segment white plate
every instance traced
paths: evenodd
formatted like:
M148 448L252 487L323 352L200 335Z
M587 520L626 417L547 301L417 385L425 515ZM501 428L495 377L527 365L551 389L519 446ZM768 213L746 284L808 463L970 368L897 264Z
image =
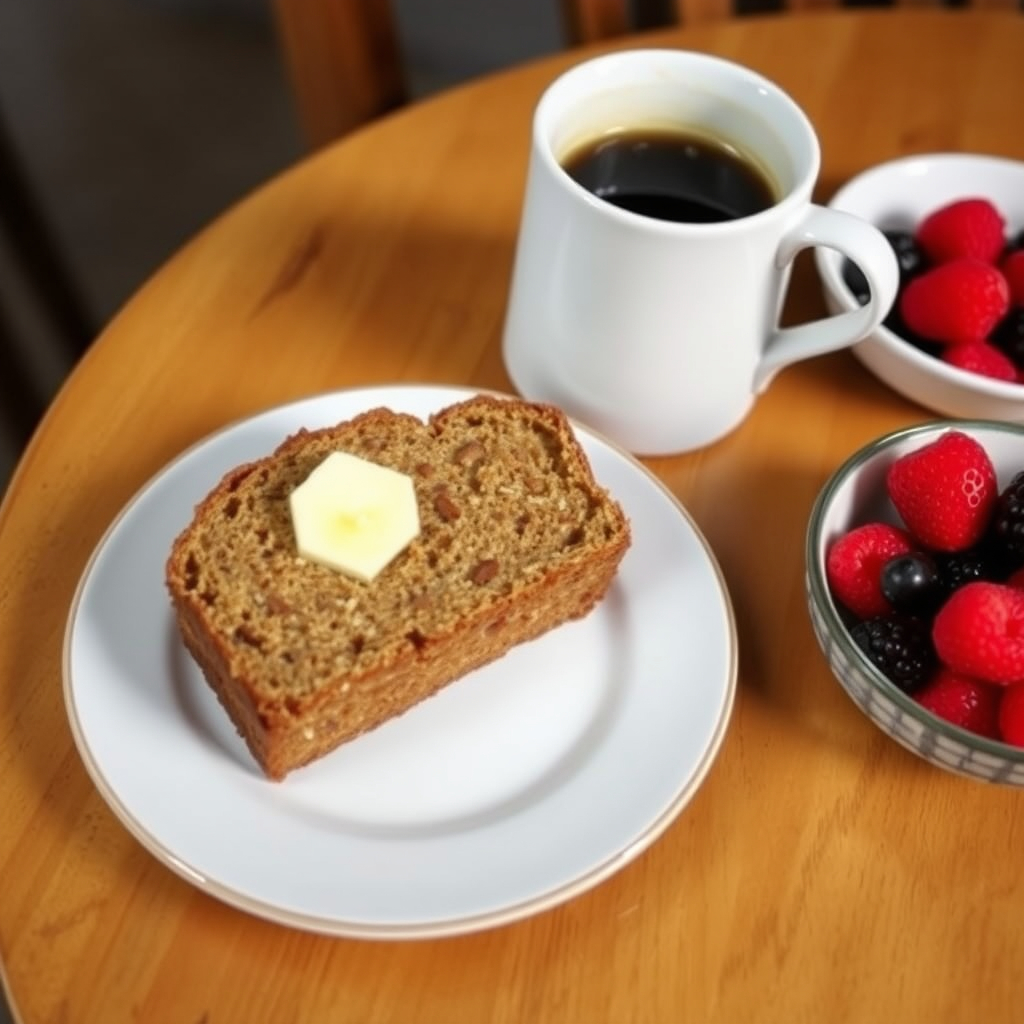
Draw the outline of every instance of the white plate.
M75 742L99 791L128 829L163 863L215 897L263 917L304 929L348 936L403 938L467 932L521 918L585 892L630 861L662 833L692 797L712 764L728 724L736 685L737 653L734 614L717 562L684 508L640 463L582 428L577 429L598 478L619 499L632 523L634 541L606 598L588 618L563 626L454 684L411 711L275 784L264 779L179 641L162 578L172 540L190 519L194 505L232 466L264 455L297 428L332 424L378 404L423 416L468 395L464 389L397 386L333 393L279 407L228 427L185 452L148 483L111 525L88 563L71 609L64 649L64 691Z

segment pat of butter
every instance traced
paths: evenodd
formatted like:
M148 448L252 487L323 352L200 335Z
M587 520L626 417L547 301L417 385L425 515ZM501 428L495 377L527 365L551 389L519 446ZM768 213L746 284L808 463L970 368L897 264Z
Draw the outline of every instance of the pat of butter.
M344 452L333 452L324 459L290 495L289 505L298 551L302 557L366 582L372 581L421 532L413 480L407 475Z

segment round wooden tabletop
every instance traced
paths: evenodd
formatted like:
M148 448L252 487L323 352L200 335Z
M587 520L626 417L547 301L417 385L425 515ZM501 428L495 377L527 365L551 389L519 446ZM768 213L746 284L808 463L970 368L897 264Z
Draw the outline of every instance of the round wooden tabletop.
M684 503L719 558L733 601L739 636L739 683L732 721L716 762L684 814L646 852L593 890L524 921L454 938L385 942L328 937L286 927L234 909L162 866L119 822L90 781L73 741L62 697L62 644L70 603L89 554L125 502L167 462L212 430L286 400L355 385L416 381L508 390L499 343L524 182L531 111L544 86L580 53L544 59L408 108L309 158L224 214L167 263L110 324L61 390L20 463L0 512L0 956L15 1015L24 1022L207 1021L499 1022L1004 1021L1020 1018L1024 940L1017 792L940 773L885 739L844 696L815 645L803 597L802 542L811 504L826 475L852 450L884 431L932 417L880 385L846 352L785 369L738 431L707 450L646 463ZM906 153L953 150L989 152L1024 159L1024 18L1001 13L901 10L758 18L654 35L648 41L705 50L746 63L776 80L801 103L820 132L824 160L819 199L870 164ZM813 266L797 266L788 310L796 319L824 311Z

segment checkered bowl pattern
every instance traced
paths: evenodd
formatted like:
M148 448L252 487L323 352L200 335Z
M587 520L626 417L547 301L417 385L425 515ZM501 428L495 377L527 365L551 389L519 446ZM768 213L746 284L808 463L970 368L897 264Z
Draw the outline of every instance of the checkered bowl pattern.
M813 633L833 673L851 699L874 724L903 747L941 769L975 779L1012 786L1024 786L1024 749L989 740L959 728L930 713L898 688L868 660L853 641L830 594L825 577L825 553L832 542L853 525L873 518L899 522L884 492L884 477L889 465L902 454L930 442L948 429L959 429L976 437L990 452L1002 487L1017 470L1024 468L1024 428L1000 422L978 421L944 421L903 429L872 442L850 457L825 484L813 507L807 532L805 587Z

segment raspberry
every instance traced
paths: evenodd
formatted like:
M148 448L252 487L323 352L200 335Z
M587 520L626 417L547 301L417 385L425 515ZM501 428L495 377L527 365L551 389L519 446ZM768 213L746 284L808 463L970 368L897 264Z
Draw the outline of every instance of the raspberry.
M1004 685L1024 680L1024 590L1003 584L979 581L970 583L953 593L936 615L932 628L932 637L935 649L942 662L952 670L987 682Z
M908 553L912 548L912 542L906 531L886 523L876 522L856 527L835 541L828 552L826 560L826 574L832 595L859 618L868 618L893 610L881 590L881 576L884 565L894 556Z
M940 355L941 359L948 364L963 370L994 379L1015 383L1018 379L1017 368L1011 359L998 348L987 342L971 342L966 344L956 344L947 346Z
M1003 260L1000 268L1007 280L1010 293L1011 303L1020 306L1024 306L1024 249L1014 249Z
M947 344L961 344L984 341L1009 310L1009 284L997 267L975 259L965 258L942 264L926 271L908 282L900 297L899 310L903 320L913 332L925 338Z
M998 497L998 486L993 465L982 445L962 432L951 429L934 441L900 457L890 466L887 476L887 487L891 500L909 531L924 545L937 551L957 551L973 546L986 531L993 507Z
M953 724L983 736L995 739L1001 737L998 720L1002 689L941 667L933 678L914 695L917 702L934 714Z
M1006 687L1003 693L998 714L998 722L1000 737L1004 742L1017 746L1024 746L1024 684L1017 684Z
M921 688L932 676L936 667L935 653L925 620L898 614L888 614L861 621L852 628L851 637L878 669L899 688L909 694Z
M940 263L966 257L994 264L1005 246L1005 221L991 201L983 198L964 198L949 203L931 213L920 222L915 233L915 240L932 262Z

